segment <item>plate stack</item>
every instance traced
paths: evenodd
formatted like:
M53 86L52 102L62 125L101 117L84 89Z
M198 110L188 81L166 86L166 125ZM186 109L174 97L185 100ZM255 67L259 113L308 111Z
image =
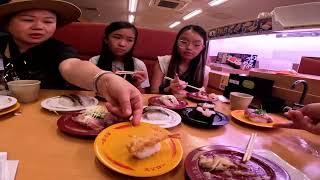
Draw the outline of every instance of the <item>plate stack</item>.
M17 99L13 97L0 95L0 116L13 112L19 109L20 105L17 101Z

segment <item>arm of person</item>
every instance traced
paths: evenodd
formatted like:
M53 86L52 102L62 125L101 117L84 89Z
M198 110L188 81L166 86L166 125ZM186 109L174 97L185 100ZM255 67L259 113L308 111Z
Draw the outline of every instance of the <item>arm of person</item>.
M128 117L133 114L133 124L138 124L141 118L142 112L142 98L141 94L138 89L125 80L118 76L112 73L108 73L104 74L94 83L95 78L102 70L90 62L81 60L76 58L70 58L63 61L59 64L59 68L60 72L64 79L73 84L85 89L92 90L96 84L97 91L108 101L106 105L109 111L114 114L121 117Z
M158 94L159 92L159 88L163 80L165 75L161 70L160 65L158 60L157 63L156 62L153 70L153 74L151 82L151 93Z

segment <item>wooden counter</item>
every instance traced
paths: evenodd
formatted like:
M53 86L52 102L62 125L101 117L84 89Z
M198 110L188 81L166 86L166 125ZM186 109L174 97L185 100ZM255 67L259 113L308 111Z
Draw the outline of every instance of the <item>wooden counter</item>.
M0 122L0 151L8 152L8 160L20 160L16 180L94 180L117 179L136 179L115 172L107 168L96 159L93 147L94 139L81 139L70 136L58 131L56 123L59 116L51 112L42 109L40 105L42 99L71 92L65 91L41 90L39 101L28 104L22 104L21 108L22 114L18 116L9 116L1 117ZM181 133L182 137L181 141L184 149L183 159L179 165L172 171L164 175L145 179L160 180L180 180L184 179L184 159L189 152L198 147L211 144L218 145L216 144L241 147L245 147L251 133L258 132L258 136L254 147L257 149L265 149L270 150L277 154L293 166L302 171L312 179L320 179L320 158L312 155L310 150L305 148L309 146L320 150L320 137L307 132L295 130L289 130L285 129L277 130L270 130L253 128L230 121L230 124L218 129L207 130L194 128L184 124L183 123L169 131ZM229 105L218 103L216 109L226 114L230 114ZM145 104L152 95L144 95ZM79 92L83 94L91 94L91 92Z

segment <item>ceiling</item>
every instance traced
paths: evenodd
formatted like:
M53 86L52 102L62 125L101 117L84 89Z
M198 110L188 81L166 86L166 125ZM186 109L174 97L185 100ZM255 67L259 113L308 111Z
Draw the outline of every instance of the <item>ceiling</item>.
M181 10L176 10L149 6L150 0L139 0L137 10L134 24L139 27L142 27L154 29L169 30L177 31L182 27L189 24L193 24L200 25L208 30L216 27L252 19L256 18L260 12L271 12L275 7L310 2L320 2L320 0L230 0L225 3L215 7L212 7L208 5L209 0L194 0ZM99 22L108 23L121 20L127 21L129 13L128 10L128 0L66 0L75 4L81 8L83 13L80 21ZM184 22L181 17L200 7L204 12ZM182 23L174 28L172 30L167 26L176 21L181 21Z

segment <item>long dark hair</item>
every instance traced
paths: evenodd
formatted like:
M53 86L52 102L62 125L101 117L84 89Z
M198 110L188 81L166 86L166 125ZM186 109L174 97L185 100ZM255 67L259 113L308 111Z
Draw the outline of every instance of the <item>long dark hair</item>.
M112 62L114 61L116 57L112 51L110 49L108 45L105 41L105 39L109 39L108 38L111 33L120 29L132 29L135 35L134 43L130 51L124 55L123 60L124 66L124 70L129 71L134 71L134 67L133 52L137 39L138 35L138 31L136 27L132 24L128 22L124 21L117 21L119 22L114 22L107 26L105 30L104 37L102 44L102 48L100 53L100 57L97 64L98 67L105 70L112 71ZM132 77L131 76L127 76L127 80L132 83L134 81Z
M189 25L184 27L178 32L178 33L173 47L171 60L168 68L168 72L167 76L174 78L175 73L179 73L179 64L180 64L182 60L181 56L178 51L178 42L182 34L187 31L190 30L197 33L202 37L203 41L204 48L203 49L191 62L187 71L190 74L184 80L188 82L190 84L194 86L201 87L203 86L205 66L206 62L207 38L207 34L205 30L201 27L196 25ZM170 82L166 82L167 85Z

